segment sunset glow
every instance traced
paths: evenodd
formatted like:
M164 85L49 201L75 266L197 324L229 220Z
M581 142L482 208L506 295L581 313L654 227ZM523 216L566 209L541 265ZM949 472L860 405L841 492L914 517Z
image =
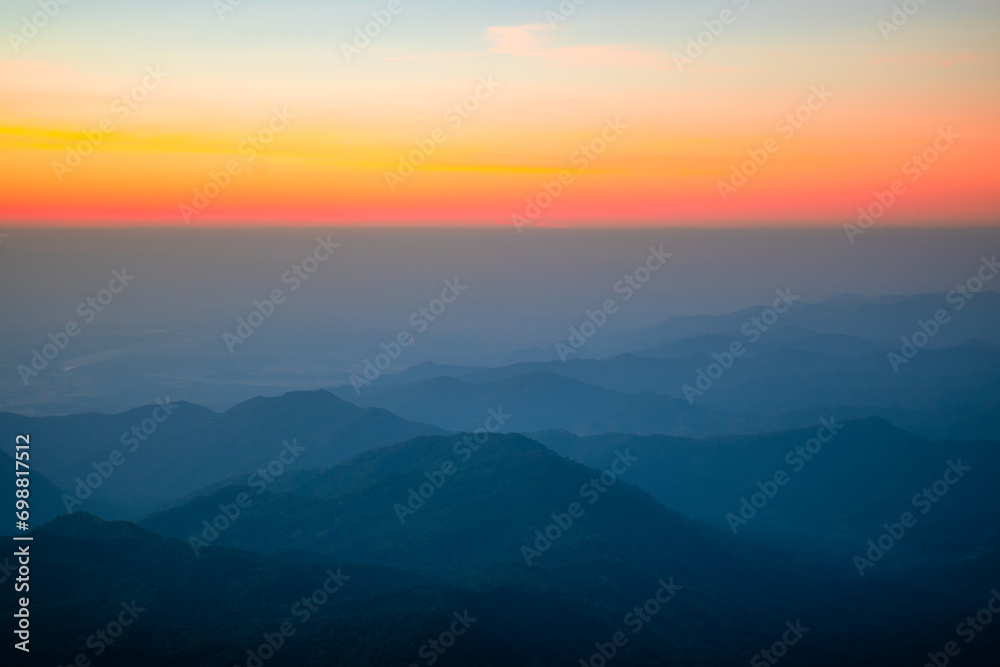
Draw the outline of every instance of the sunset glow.
M898 178L907 188L882 221L886 225L988 225L996 222L1000 191L994 157L1000 151L998 49L993 26L999 10L980 2L928 3L897 30L887 30L891 5L854 2L804 7L791 2L643 3L581 3L568 17L539 3L510 2L501 7L450 7L440 2L403 2L389 15L386 3L292 3L250 0L237 7L201 0L160 5L103 0L67 4L28 40L22 20L39 10L35 2L7 2L0 16L6 35L0 61L0 218L8 225L237 225L242 224L509 225L568 171L572 179L532 222L540 226L758 225L839 225L852 220ZM381 16L384 20L367 46L360 30ZM933 149L941 131L958 137L945 151ZM609 121L623 128L613 142L601 137ZM928 162L912 171L914 157Z

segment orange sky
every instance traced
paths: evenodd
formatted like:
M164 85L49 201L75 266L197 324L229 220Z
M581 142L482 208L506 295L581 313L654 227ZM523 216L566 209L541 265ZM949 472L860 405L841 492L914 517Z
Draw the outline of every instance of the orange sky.
M453 15L447 2L408 5L348 60L343 46L384 2L362 12L311 5L300 14L253 2L222 18L188 3L156 18L119 3L113 19L70 4L35 36L0 55L0 221L7 225L364 224L507 225L547 199L561 176L565 184L532 222L538 226L844 224L898 178L907 186L880 224L996 224L1000 196L993 156L1000 154L997 15L970 1L939 9L930 4L886 39L877 24L887 12L849 1L827 20L796 15L793 4L777 0L741 9L744 0L711 9L690 2L667 8L628 1L611 10L593 5L550 25L536 3ZM728 6L734 20L680 71L675 56ZM15 32L34 4L17 2L3 13L5 27ZM185 41L165 40L160 32L184 25ZM949 127L956 140L934 144ZM913 168L924 153L934 164Z

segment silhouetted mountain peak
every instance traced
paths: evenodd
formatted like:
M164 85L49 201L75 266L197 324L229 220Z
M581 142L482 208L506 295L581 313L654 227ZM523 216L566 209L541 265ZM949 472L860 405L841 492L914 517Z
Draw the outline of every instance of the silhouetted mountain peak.
M256 397L233 406L227 413L253 412L259 410L275 411L300 410L335 410L340 411L352 408L351 404L325 389L308 391L293 391L274 397Z
M52 535L82 539L118 539L130 537L144 539L163 539L133 523L122 521L107 521L89 512L81 511L60 516L34 530L35 534Z
M871 302L870 298L854 293L844 293L827 299L824 303L838 304L837 303L852 305L863 305Z

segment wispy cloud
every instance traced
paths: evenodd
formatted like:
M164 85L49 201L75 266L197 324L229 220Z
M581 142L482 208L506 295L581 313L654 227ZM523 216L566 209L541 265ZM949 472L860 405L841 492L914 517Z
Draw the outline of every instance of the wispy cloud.
M571 65L590 65L663 69L673 69L674 65L666 53L639 45L629 44L603 45L552 46L546 34L556 29L548 24L528 24L517 26L496 26L488 28L487 37L492 42L491 53L528 58L543 59Z
M919 64L937 67L950 67L963 64L983 63L986 59L973 53L962 53L953 55L927 54L920 54L872 58L871 62L879 64Z
M406 61L429 60L455 59L481 57L483 54L475 52L458 52L456 53L420 54L387 57L383 60L390 61Z

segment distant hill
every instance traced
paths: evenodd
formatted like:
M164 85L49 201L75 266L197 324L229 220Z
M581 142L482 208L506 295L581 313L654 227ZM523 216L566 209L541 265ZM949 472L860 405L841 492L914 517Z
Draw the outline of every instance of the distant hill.
M36 527L65 512L64 508L60 498L61 492L50 480L34 468L34 460L30 459L26 462L29 466L29 508L30 516L29 525ZM17 478L15 460L5 452L0 451L0 465L4 472L2 476L2 488L9 492L11 507L13 511L15 483ZM30 455L36 451L29 450Z
M760 482L776 493L744 523L735 522L738 534L766 542L776 539L787 549L810 547L848 573L852 571L851 557L882 532L882 523L897 521L906 510L919 516L919 523L875 572L876 576L932 567L956 566L988 550L1000 548L1000 499L995 490L995 480L1000 478L1000 442L929 442L901 430L878 418L836 423L844 427L815 454L797 452L818 434L819 422L813 429L766 435L721 438L705 441L656 436L606 435L580 438L563 431L540 433L533 436L557 452L587 465L597 465L625 447L644 461L630 480L669 508L731 534L730 514L741 518L742 498L762 500ZM912 503L913 497L942 478L951 460L971 469L932 504L924 516ZM779 470L787 475L786 484L777 488L772 483Z
M738 337L713 334L678 340L642 354L621 354L610 358L524 363L488 369L446 367L438 378L405 380L402 374L390 382L366 387L360 396L350 386L333 390L345 400L386 408L404 416L458 430L475 428L465 401L514 401L530 394L534 402L520 412L535 423L588 435L609 431L697 436L798 428L810 422L803 416L836 409L855 418L878 416L922 436L937 439L1000 439L1000 422L991 417L1000 401L1000 350L975 339L952 347L923 349L915 360L895 372L887 360L888 349L859 337L819 333L788 325L774 330L752 345L702 394L693 396L694 408L689 408L684 386L697 387L698 378L716 361L713 355L728 348ZM588 424L565 403L570 402L588 415ZM414 378L425 378L435 367L424 367ZM697 408L714 412L708 420ZM535 430L522 424L516 430ZM595 387L615 393L603 395ZM587 393L577 383L591 386ZM677 413L682 405L690 414ZM552 375L576 382L558 381ZM667 398L683 401L673 405Z
M893 343L913 329L918 319L928 319L938 308L949 308L945 293L904 296L888 296L873 298L851 295L833 298L820 303L798 303L781 318L779 326L795 326L823 334L837 334L865 339L882 344ZM705 334L735 335L749 318L759 315L763 309L761 305L722 315L673 317L633 335L624 352L645 350L679 340ZM942 333L940 344L954 345L970 338L980 338L993 345L1000 344L1000 334L995 325L1000 319L1000 291L983 291L954 319Z
M439 428L412 423L380 409L359 408L325 391L290 393L277 398L254 398L219 414L188 403L179 403L161 424L153 421L153 414L163 419L165 412L155 404L112 415L90 413L60 417L28 417L0 412L0 432L32 434L34 467L72 495L80 482L100 468L113 471L99 486L81 508L107 512L107 507L119 507L117 516L135 517L233 475L250 473L278 458L288 440L304 448L288 467L326 467L370 448L383 446L419 435L441 433ZM115 450L121 452L123 462L117 466L104 465ZM4 441L3 448L11 452L12 442ZM139 429L138 436L130 434L133 428ZM143 434L144 425L153 435Z
M79 653L108 666L209 667L247 663L249 649L255 651L286 622L294 632L265 664L305 666L407 665L422 660L418 652L455 622L454 614L469 611L475 621L444 657L443 665L490 665L529 664L534 652L545 655L542 637L519 633L525 623L543 624L545 609L557 609L570 623L579 612L557 601L545 606L536 594L491 595L471 593L429 576L387 568L325 559L318 555L293 561L216 548L196 558L186 544L150 534L132 523L103 521L83 512L60 518L34 533L32 568L32 620L35 625L30 664L69 664ZM97 641L95 623L116 621L123 612L123 604L138 615L110 645ZM512 645L509 636L519 636L523 641ZM4 630L10 626L10 615L5 613Z
M698 406L690 406L686 400L664 396L650 392L627 394L592 385L551 373L533 373L487 382L478 383L456 378L441 378L376 392L364 392L354 399L360 404L382 407L408 419L430 423L455 431L470 431L482 426L489 408L502 408L511 418L502 428L508 432L527 432L552 428L563 428L582 434L610 432L661 433L680 435L707 435L723 433L755 432L775 427L777 422L762 418L727 415Z
M328 470L294 472L279 479L273 492L256 495L239 519L220 534L214 544L269 553L288 548L317 552L333 560L414 569L478 591L547 591L553 603L584 607L612 633L626 611L654 593L658 579L673 577L684 588L621 660L621 664L734 664L755 653L785 621L801 617L815 619L809 642L802 645L794 665L885 664L905 656L917 661L929 636L912 625L935 628L932 620L957 601L923 591L847 577L710 530L664 508L627 482L632 470L590 503L581 497L581 487L600 477L597 471L566 460L521 435L494 436L466 462L454 453L464 437L426 437L364 454ZM251 489L232 487L143 520L143 527L185 540L240 492L252 493ZM450 459L458 468L416 511L401 522L394 506L407 502L408 490L429 481L426 475ZM581 502L585 512L541 550L529 568L522 549L574 502ZM560 662L569 665L580 657L569 651ZM890 647L879 638L885 632L896 638ZM646 462L641 457L633 463L636 473ZM727 642L710 641L721 632ZM550 636L548 641L563 644L563 638ZM613 455L599 467L612 466Z

